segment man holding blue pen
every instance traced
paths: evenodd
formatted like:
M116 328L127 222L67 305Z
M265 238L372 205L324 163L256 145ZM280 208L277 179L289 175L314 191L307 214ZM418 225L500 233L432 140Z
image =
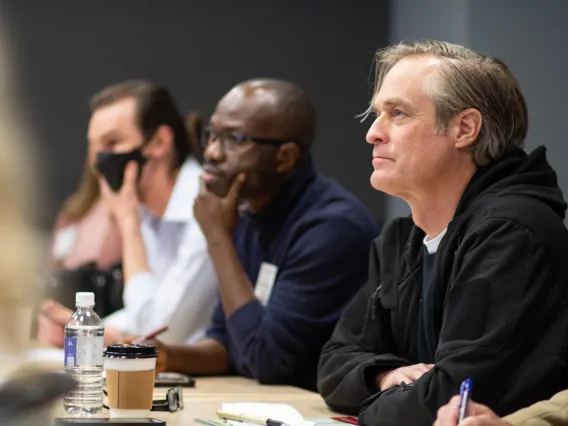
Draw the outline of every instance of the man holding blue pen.
M553 395L568 385L566 341L568 334L568 233L563 222L567 206L542 146L528 154L522 149L529 125L526 101L512 73L501 61L460 46L436 41L399 44L378 52L375 92L367 113L375 118L367 134L367 142L373 145L371 184L378 190L402 198L410 205L412 217L396 219L384 227L381 237L375 239L371 252L369 282L346 308L332 336L323 349L318 369L318 388L329 406L338 411L359 414L359 426L431 426L439 408L458 392L461 382L471 377L474 398L502 416Z
M499 418L494 412L484 405L475 403L470 401L467 415L464 419L460 421L461 396L454 396L448 404L439 409L434 426L513 426L504 420Z
M551 399L538 402L529 407L522 409L502 418L498 416L487 406L470 401L468 405L468 411L467 416L462 422L459 418L462 396L457 396L453 397L448 404L438 410L437 419L433 426L549 426L564 426L568 424L568 389L554 395Z

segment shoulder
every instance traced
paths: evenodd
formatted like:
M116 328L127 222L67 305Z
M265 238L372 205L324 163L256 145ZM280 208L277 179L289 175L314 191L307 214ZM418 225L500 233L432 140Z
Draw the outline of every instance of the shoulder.
M468 223L468 233L484 234L497 232L498 230L507 228L511 232L526 232L545 246L549 248L556 247L568 250L568 233L561 217L549 206L544 202L536 198L520 194L498 194L486 198L472 207Z

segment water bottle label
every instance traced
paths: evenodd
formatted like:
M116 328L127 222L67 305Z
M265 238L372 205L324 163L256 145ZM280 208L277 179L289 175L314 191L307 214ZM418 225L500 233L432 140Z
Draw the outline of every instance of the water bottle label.
M80 336L68 337L65 338L65 366L68 367L93 366L103 366L104 337L100 336L78 335Z
M77 341L76 337L65 337L64 362L66 367L76 367L77 351Z

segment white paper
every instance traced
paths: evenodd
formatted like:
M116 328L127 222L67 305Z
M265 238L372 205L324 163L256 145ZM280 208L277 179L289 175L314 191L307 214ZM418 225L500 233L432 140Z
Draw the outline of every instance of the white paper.
M300 413L292 406L285 404L253 403L246 402L239 403L222 403L222 410L238 414L246 414L254 416L269 418L273 420L281 421L291 426L314 426L314 422L306 421ZM236 426L242 426L249 425L249 423L228 420L227 423Z

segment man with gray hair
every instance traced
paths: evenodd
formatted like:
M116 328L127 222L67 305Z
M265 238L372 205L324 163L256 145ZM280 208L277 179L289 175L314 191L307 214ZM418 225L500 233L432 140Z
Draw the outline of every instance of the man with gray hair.
M348 305L329 342L325 345L319 362L318 389L332 409L359 414L359 425L432 425L438 409L454 395L465 378L473 379L473 397L503 415L550 396L568 385L567 345L568 327L568 234L563 223L567 207L542 146L529 155L522 150L528 127L527 106L512 72L500 61L457 45L435 41L396 45L377 52L375 91L367 115L376 116L365 138L373 147L372 187L405 200L413 211L411 217L394 219L374 242L371 252L369 282Z

